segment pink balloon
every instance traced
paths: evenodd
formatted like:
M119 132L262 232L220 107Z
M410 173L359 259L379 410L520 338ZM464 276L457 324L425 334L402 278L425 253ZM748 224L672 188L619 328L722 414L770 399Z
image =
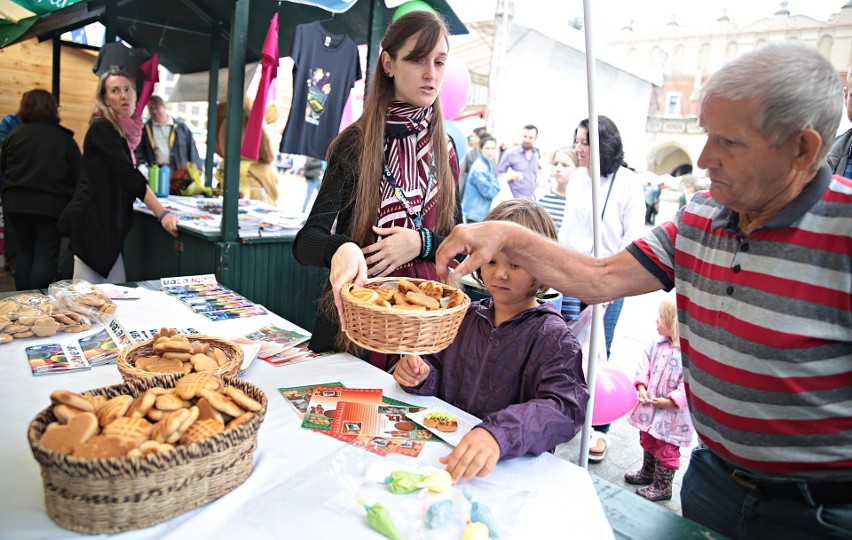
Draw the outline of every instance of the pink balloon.
M471 83L470 74L463 62L458 58L452 55L447 58L445 66L445 76L440 93L441 104L443 112L443 116L445 120L453 120L460 112L467 103L467 94Z
M592 419L592 425L598 425L609 424L631 411L638 401L637 392L630 378L620 370L606 362L600 362L597 367L594 404Z

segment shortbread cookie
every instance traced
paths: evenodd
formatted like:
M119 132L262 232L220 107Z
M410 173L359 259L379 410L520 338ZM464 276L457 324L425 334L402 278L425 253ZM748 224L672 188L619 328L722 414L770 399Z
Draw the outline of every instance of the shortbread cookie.
M224 388L224 394L240 407L248 411L256 412L261 410L262 404L246 394L238 388L232 386Z
M94 412L94 404L81 395L65 390L57 390L51 393L50 398L54 404L65 404L87 412Z
M100 435L96 435L86 442L80 443L74 446L73 453L74 457L87 458L118 458L127 456L128 450L119 438Z
M218 369L219 365L216 360L205 354L192 354L189 360L191 363L195 371L211 371Z
M232 417L240 416L244 411L232 400L227 396L211 390L203 390L201 393L201 397L205 397L212 407L219 411Z
M209 373L190 373L177 381L175 387L178 395L185 400L189 400L197 397L201 397L201 391L206 390L218 391L221 384L221 379Z
M246 412L234 418L227 424L225 429L231 429L237 427L246 423L250 421L254 416L254 412Z
M126 412L125 416L133 418L134 417L143 417L147 415L150 410L154 407L156 401L157 395L149 390L147 390L136 397Z
M97 409L96 414L99 420L101 428L112 422L116 419L125 415L134 399L131 395L119 395L109 400L103 405Z
M199 419L211 418L221 423L224 423L224 418L221 412L212 407L206 398L202 398L197 401L196 406L199 410Z
M98 434L98 419L93 412L83 412L73 417L70 421L68 425L61 425L58 423L52 423L48 425L39 442L42 448L62 454L70 454L73 450L75 445L86 442L94 436Z
M137 418L119 417L103 428L102 435L109 437L116 437L121 440L125 447L129 449L137 446L142 442L149 439L153 427L150 422L143 418Z
M188 428L180 440L180 444L184 445L196 442L208 437L214 436L224 430L224 425L221 423L209 418L208 419L198 420L190 426Z

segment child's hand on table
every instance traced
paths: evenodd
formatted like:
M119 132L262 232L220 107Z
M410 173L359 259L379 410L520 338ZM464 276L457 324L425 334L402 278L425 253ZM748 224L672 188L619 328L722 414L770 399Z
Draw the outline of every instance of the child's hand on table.
M406 355L400 359L393 373L393 377L401 386L412 387L416 387L422 384L428 376L430 372L430 366L417 355Z
M500 456L500 449L496 440L489 431L483 428L477 427L464 436L458 446L447 456L440 458L440 462L447 465L446 470L451 474L454 484L461 480L469 480L476 476L484 477L493 470Z

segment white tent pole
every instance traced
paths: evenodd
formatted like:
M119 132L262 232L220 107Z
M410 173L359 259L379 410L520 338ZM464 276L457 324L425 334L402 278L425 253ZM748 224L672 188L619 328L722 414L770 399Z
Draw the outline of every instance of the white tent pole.
M593 255L598 258L601 241L601 217L599 213L598 194L600 183L600 158L598 118L595 106L595 91L596 59L594 51L592 25L592 0L583 0L586 58L588 106L589 118L588 140L590 145L590 173L592 190L593 246ZM588 458L589 440L591 433L595 394L595 386L598 350L598 334L601 330L600 325L601 305L595 304L593 308L590 336L589 355L587 363L587 383L589 390L589 401L587 406L585 422L582 430L579 460L580 467L588 468Z

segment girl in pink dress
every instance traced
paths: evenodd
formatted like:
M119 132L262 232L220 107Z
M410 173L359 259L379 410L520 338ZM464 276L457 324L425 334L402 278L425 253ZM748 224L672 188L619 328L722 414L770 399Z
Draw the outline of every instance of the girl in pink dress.
M673 476L680 465L680 447L690 447L694 432L686 401L678 331L677 308L671 300L665 300L661 303L656 323L660 338L649 345L638 367L634 383L637 389L639 402L632 411L628 419L629 423L640 430L640 444L644 450L643 466L639 471L625 474L625 480L631 484L647 486L636 490L639 495L651 501L671 500Z

